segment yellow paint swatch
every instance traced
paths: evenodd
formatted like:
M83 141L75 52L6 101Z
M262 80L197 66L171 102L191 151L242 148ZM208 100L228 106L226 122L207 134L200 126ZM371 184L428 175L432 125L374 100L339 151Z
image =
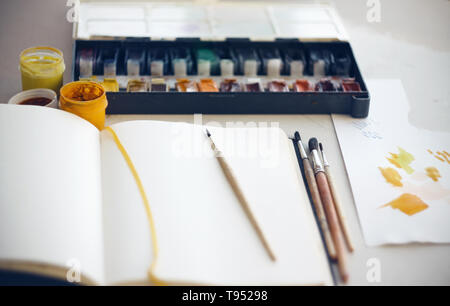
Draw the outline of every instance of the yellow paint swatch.
M428 148L428 152L434 157L438 160L445 163L446 161L449 165L450 163L450 154L446 151L438 151L435 153L429 149Z
M400 164L397 162L398 156L398 154L390 153L391 157L392 158L387 157L388 161L392 164L398 168L401 168Z
M412 174L414 171L410 166L411 162L415 160L414 156L403 149L399 147L399 152L398 154L390 153L391 154L391 158L387 158L389 162L398 168L401 168L405 170L408 174Z
M105 78L101 83L107 92L118 92L119 90L119 85L116 79L112 78Z
M394 169L390 167L386 168L379 167L380 170L386 181L394 186L398 187L402 187L403 185L401 181L402 178L398 172Z
M444 158L447 163L450 163L450 161L446 154L445 154L442 152L437 152L437 154Z
M444 161L446 160L437 155L434 155L434 157L442 162L446 162Z
M428 205L421 200L418 196L407 193L402 195L398 198L381 207L381 208L389 206L394 209L397 209L406 214L409 216L411 216L420 212L421 212L429 207Z
M428 177L430 177L433 181L437 182L441 176L437 168L433 167L429 167L425 169Z

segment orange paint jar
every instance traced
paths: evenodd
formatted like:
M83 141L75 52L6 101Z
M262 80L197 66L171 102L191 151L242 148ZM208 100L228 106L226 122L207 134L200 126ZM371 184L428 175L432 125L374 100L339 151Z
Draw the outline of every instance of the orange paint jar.
M94 125L100 130L104 129L105 117L105 111L108 104L106 96L106 90L101 84L89 81L78 81L69 83L62 87L60 91L60 108L77 115L85 119Z

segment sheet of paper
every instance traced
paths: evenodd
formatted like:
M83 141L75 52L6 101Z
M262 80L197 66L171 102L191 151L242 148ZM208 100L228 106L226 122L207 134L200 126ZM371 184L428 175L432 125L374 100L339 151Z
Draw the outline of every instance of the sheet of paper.
M138 170L149 199L155 222L159 248L159 256L155 271L158 277L171 283L237 285L261 284L272 285L330 284L330 276L321 242L304 187L300 182L291 146L285 134L278 129L235 129L228 132L237 134L231 137L218 128L210 128L216 143L225 153L277 258L276 263L270 260L223 174L209 146L208 141L201 127L180 123L166 123L146 121L118 123L113 126ZM149 225L139 193L129 170L108 132L102 131L103 180L106 242L105 246L107 283L145 282L152 258ZM245 150L255 141L259 142L255 150Z
M397 80L373 80L367 83L371 94L371 107L369 117L365 119L356 119L342 115L333 115L334 124L346 166L366 243L370 246L385 244L396 244L414 242L450 243L450 159L450 133L429 131L413 127L408 121L409 106L402 84Z
M7 105L0 103L0 261L17 261L53 265L69 271L72 267L75 276L78 271L99 283L103 282L103 243L101 199L100 155L99 132L94 126L79 117L63 111L39 106Z

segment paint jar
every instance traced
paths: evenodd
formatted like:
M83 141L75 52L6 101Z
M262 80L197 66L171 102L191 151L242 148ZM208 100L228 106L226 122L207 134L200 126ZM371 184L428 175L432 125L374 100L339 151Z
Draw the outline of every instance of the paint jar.
M27 105L44 106L46 107L57 108L57 97L56 93L52 90L39 88L40 89L32 89L20 92L12 97L8 102L10 104Z
M20 68L22 79L22 86L23 90L38 88L48 88L58 93L63 83L63 76L65 69L63 54L60 50L50 47L34 47L23 50L20 56Z
M106 96L106 91L102 85L96 82L84 81L78 81L69 83L62 87L60 91L60 108L77 115L85 119L94 125L100 130L104 129L105 117L105 111L108 104Z

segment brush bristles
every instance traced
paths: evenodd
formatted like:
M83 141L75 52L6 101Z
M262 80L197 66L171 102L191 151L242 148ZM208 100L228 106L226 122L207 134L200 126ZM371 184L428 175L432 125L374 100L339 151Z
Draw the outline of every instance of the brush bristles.
M310 151L317 150L318 150L318 142L316 138L311 138L309 141L309 149Z
M323 151L323 147L322 143L319 143L319 147L321 151Z
M301 139L300 135L298 131L296 131L294 135L295 139L295 140L300 141L301 141Z
M206 129L206 133L208 137L211 137L211 134L208 129Z

